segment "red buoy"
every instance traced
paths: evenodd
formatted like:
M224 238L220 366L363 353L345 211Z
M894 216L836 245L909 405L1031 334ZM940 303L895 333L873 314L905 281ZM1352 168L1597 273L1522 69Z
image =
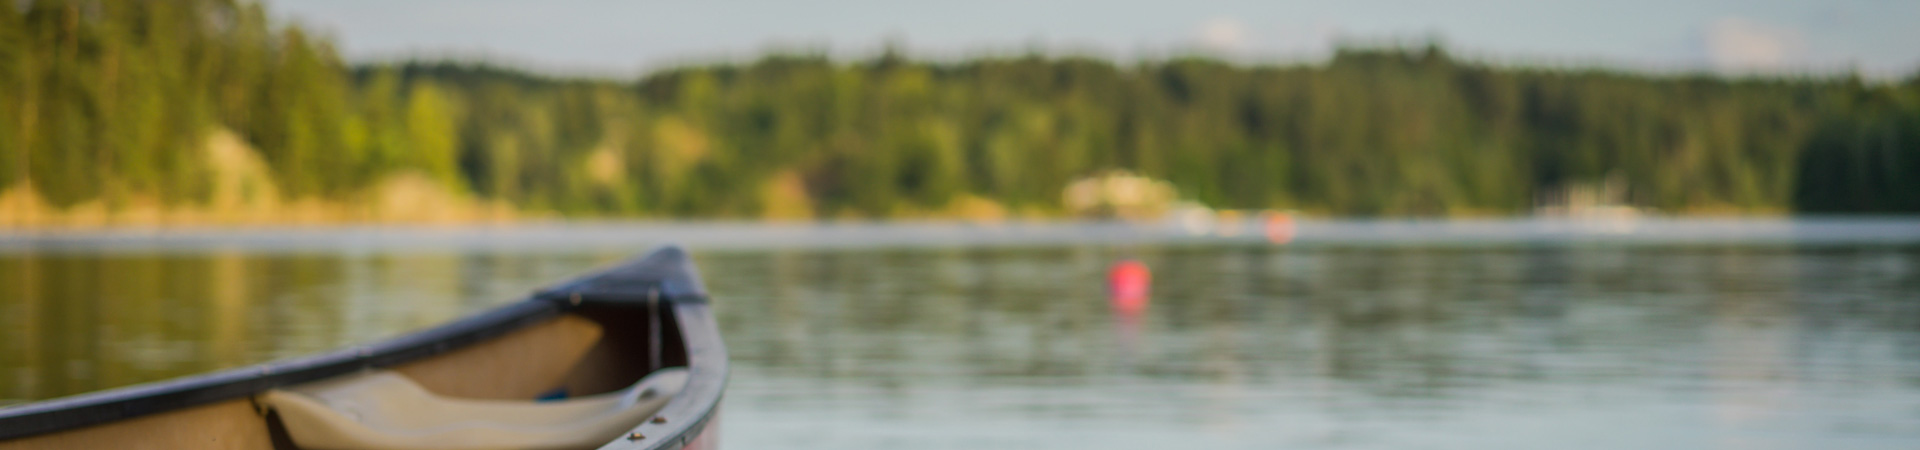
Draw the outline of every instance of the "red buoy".
M1151 275L1147 265L1135 260L1123 260L1113 265L1108 274L1108 291L1110 304L1115 311L1126 314L1135 314L1144 310L1148 303L1149 289L1151 282Z

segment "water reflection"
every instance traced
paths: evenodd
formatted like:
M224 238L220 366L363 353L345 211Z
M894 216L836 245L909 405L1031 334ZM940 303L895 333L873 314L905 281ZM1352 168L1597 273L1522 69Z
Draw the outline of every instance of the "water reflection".
M1481 246L1132 246L738 251L699 253L736 366L727 402L729 448L1160 447L1466 448L1777 447L1911 448L1920 438L1920 245L1483 245ZM0 254L0 398L16 401L57 396L313 352L439 323L634 252L606 251L195 252ZM1137 258L1153 268L1152 305L1139 315L1116 314L1105 301L1105 268L1120 258Z
M706 258L716 291L727 293L721 318L741 370L732 390L730 443L748 447L970 447L994 441L1028 447L1200 445L1231 447L1613 447L1635 445L1747 448L1826 446L1906 448L1920 435L1920 363L1908 346L1920 333L1916 248L1744 246L1664 247L1551 246L1392 248L1357 246L1277 249L1268 247L1078 248L993 250L813 252ZM1101 287L1106 265L1121 257L1141 258L1155 268L1154 304L1142 318L1112 313Z
M297 356L388 336L442 322L516 296L541 284L620 256L527 258L515 255L439 253L411 254L262 254L215 250L203 253L9 254L0 257L0 404L48 398Z

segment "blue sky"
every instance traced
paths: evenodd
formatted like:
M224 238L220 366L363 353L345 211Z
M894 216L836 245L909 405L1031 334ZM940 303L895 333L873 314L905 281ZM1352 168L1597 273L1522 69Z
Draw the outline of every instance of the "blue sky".
M1860 72L1871 77L1904 77L1920 69L1920 0L1785 1L1781 0L1626 0L1574 2L1499 0L1406 1L1402 0L1294 1L1191 0L1158 2L1130 1L969 0L934 2L896 0L802 1L426 0L270 0L274 14L330 33L350 60L363 61L422 56L483 56L555 71L624 75L691 60L748 59L775 48L822 50L843 58L869 56L891 40L922 57L949 58L1041 48L1053 52L1089 53L1128 61L1196 50L1244 61L1309 61L1324 57L1337 42L1440 39L1458 53L1491 61L1585 65L1604 64L1647 70L1712 70L1728 73Z

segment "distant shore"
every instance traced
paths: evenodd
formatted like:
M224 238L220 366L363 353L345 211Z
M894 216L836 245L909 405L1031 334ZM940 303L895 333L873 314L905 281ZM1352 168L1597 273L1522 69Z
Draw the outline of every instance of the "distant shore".
M0 230L0 252L181 251L231 250L242 251L457 251L626 249L673 243L703 250L784 248L1009 247L1079 244L1106 245L1269 245L1251 221L1197 230L1165 222L1065 221L1012 221L997 223L940 221L745 222L741 221L531 221L508 224L323 225L290 227L126 228L79 230ZM1730 218L1645 218L1628 221L1591 221L1545 218L1446 220L1349 220L1301 219L1290 245L1604 245L1821 244L1851 243L1920 244L1920 216L1872 217Z
M890 52L862 61L778 50L731 62L667 65L627 79L546 74L462 60L404 60L352 66L339 58L331 38L276 20L257 2L115 2L113 13L87 14L59 2L30 2L26 14L0 14L0 27L29 38L0 41L15 70L0 70L13 94L0 106L0 227L58 228L163 225L511 222L523 215L578 217L689 217L799 220L869 218L1030 219L1074 215L1071 187L1091 177L1138 178L1148 197L1235 210L1293 209L1325 217L1478 217L1527 214L1554 205L1591 213L1645 208L1658 214L1917 213L1920 207L1920 77L1866 80L1848 74L1743 76L1638 72L1626 67L1514 65L1451 53L1437 42L1339 46L1323 61L1258 63L1189 55L1139 61L1044 53L942 59ZM1092 205L1116 216L1149 215L1141 205ZM76 41L114 51L75 51Z

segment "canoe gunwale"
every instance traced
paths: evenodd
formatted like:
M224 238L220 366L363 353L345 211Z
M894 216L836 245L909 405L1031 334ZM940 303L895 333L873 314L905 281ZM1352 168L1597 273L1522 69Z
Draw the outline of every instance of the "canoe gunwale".
M628 438L617 439L602 446L599 450L678 450L686 447L702 436L713 419L717 416L729 371L727 355L709 306L706 302L678 302L673 304L673 311L679 324L687 350L689 376L687 385L654 415L667 420L663 424L648 420L629 430ZM634 440L633 435L644 436Z
M636 431L653 431L646 440L618 439L602 448L676 450L698 435L716 412L727 372L726 356L702 286L685 252L671 245L607 269L538 292L523 299L428 329L368 344L344 348L308 356L0 408L0 441L65 431L252 396L278 387L299 384L374 368L389 367L446 353L555 318L587 303L633 304L639 299L668 301L680 325L692 372L686 389L663 408L661 415L670 418L666 424L643 423Z
M370 344L331 351L316 355L101 391L0 409L0 441L80 428L245 397L283 386L305 383L371 368L385 367L436 355L505 334L556 317L563 312L563 306L544 301L524 301L510 304L430 329Z

